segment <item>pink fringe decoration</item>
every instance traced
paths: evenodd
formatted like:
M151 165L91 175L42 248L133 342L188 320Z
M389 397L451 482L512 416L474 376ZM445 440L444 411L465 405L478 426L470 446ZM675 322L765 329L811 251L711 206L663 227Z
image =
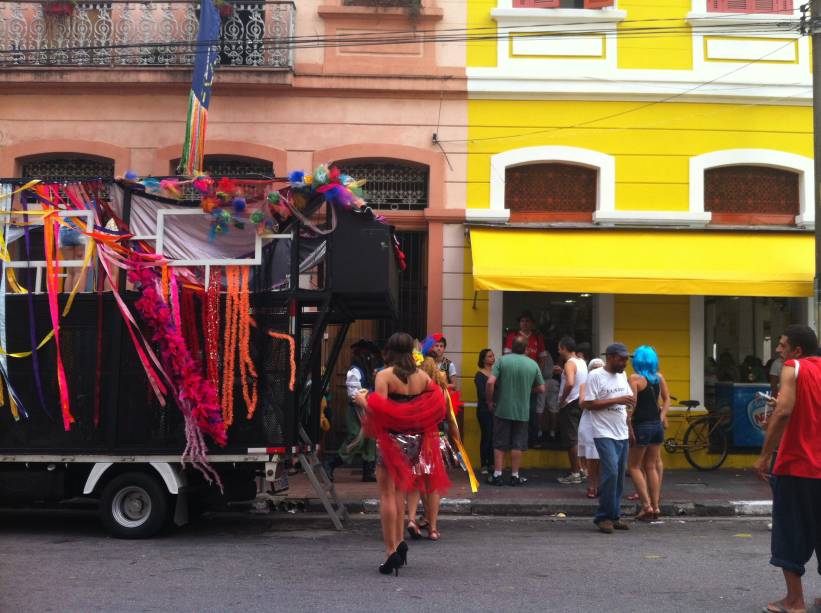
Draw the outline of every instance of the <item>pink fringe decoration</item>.
M218 475L208 463L205 439L206 434L219 446L225 446L227 442L227 433L214 386L203 377L188 349L179 327L175 326L174 315L162 296L159 285L159 277L148 268L142 268L138 264L129 271L129 279L140 286L143 295L134 303L142 319L150 329L150 338L158 347L161 361L172 382L178 405L185 418L186 447L182 457L183 464L188 460L201 472L209 482L213 480L222 488Z

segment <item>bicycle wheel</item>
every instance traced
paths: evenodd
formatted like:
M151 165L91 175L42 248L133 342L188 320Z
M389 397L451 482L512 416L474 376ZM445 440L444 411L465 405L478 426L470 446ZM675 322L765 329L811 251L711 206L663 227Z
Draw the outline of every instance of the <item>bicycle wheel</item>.
M683 441L683 449L685 457L694 468L705 471L718 469L726 459L728 452L728 442L726 434L720 429L718 420L708 415L692 422L686 430Z

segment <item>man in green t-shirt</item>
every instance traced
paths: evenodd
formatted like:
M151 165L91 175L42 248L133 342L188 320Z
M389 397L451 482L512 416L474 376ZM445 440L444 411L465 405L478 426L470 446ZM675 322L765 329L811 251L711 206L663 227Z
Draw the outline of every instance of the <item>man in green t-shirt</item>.
M526 356L527 340L518 336L512 343L512 353L502 356L494 365L492 375L487 382L488 407L493 414L494 473L488 477L488 483L495 485L503 485L502 472L506 452L510 452L512 473L510 481L511 486L523 485L527 480L519 475L522 453L528 449L528 424L530 417L530 395L535 392L544 393L545 389L544 380L538 363ZM498 400L494 402L494 394L497 383L499 387Z

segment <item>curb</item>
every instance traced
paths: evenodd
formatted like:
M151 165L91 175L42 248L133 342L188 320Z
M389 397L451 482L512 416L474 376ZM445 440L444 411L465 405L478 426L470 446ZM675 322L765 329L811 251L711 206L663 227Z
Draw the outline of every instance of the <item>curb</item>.
M451 515L511 516L513 517L540 516L589 517L593 515L597 505L576 500L526 501L499 501L443 498L441 502L440 515ZM772 511L772 502L768 500L751 500L747 501L713 501L704 503L686 502L670 502L662 504L661 510L663 515L670 517L759 517L771 516ZM377 514L379 505L377 499L342 501L349 513ZM323 507L318 499L309 498L300 500L300 506L309 512L323 512ZM638 504L626 502L621 505L622 513L629 516L638 512Z

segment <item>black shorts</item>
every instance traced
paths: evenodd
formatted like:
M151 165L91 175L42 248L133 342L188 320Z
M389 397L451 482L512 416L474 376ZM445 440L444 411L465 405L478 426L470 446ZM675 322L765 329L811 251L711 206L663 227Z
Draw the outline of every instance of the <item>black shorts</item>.
M815 479L778 475L773 481L773 525L771 547L772 556L770 564L800 575L804 575L806 565L815 550L818 566L818 571L821 575L821 479Z
M501 418L493 416L493 448L502 451L518 450L527 452L528 446L529 421L518 421Z
M581 413L580 405L578 400L574 400L559 409L559 423L561 439L563 446L568 449L578 444L578 432Z

